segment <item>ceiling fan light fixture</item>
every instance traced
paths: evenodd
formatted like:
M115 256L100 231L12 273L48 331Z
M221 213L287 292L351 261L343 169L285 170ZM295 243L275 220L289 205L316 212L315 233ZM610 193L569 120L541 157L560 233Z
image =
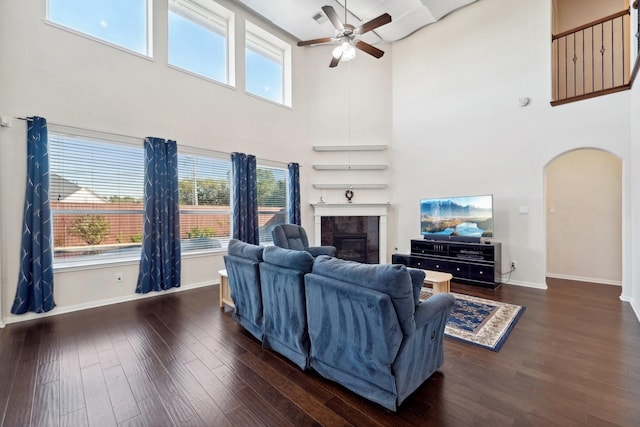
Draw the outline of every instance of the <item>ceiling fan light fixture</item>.
M345 52L343 53L342 60L344 61L348 61L355 58L356 54L356 51L353 45L349 45L349 46Z
M332 52L332 58L329 67L334 68L342 61L350 61L356 57L356 49L361 50L368 54L378 58L382 57L385 52L361 40L360 36L379 27L389 23L393 20L388 13L384 13L376 18L372 19L357 27L346 22L348 9L346 4L346 0L344 0L345 18L343 23L333 7L328 5L322 7L321 9L325 16L332 24L335 30L335 37L328 37L297 42L297 46L310 46L328 43L341 42ZM318 15L316 13L314 20Z
M355 47L351 42L346 41L343 42L333 50L332 54L334 58L339 59L343 61L348 61L355 58L356 54Z

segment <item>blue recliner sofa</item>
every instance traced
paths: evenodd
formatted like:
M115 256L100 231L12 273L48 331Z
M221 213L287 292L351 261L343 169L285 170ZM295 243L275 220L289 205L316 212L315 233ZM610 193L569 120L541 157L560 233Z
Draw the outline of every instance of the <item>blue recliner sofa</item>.
M314 257L321 255L335 256L336 252L336 247L332 246L309 246L308 238L305 229L299 225L291 224L281 224L275 226L272 231L272 234L274 245L282 248L309 252Z
M264 248L263 261L260 265L260 269L263 309L263 347L273 350L290 360L303 370L308 367L309 347L304 281L305 275L311 271L314 260L310 252L285 249L274 246Z
M455 299L451 294L437 294L423 302L419 303L419 291L423 284L424 272L396 264L370 265L323 256L315 258L312 272L305 277L305 290L308 328L310 340L310 366L321 375L342 385L356 393L393 411L414 391L444 363L443 347L444 328Z
M263 338L263 306L259 266L263 259L263 247L246 243L232 238L228 246L228 254L224 256L224 260L228 276L229 286L235 307L232 317L261 342Z

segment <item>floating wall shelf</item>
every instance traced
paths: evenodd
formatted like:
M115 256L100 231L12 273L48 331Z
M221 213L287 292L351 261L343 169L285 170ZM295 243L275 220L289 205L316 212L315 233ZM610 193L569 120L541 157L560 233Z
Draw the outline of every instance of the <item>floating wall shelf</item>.
M382 189L387 188L387 184L313 184L313 187L317 189Z
M318 152L323 151L328 151L326 152L335 151L383 151L387 149L387 145L337 145L335 146L313 146L313 150Z
M387 165L380 164L376 165L341 165L313 165L314 170L383 170L387 169Z

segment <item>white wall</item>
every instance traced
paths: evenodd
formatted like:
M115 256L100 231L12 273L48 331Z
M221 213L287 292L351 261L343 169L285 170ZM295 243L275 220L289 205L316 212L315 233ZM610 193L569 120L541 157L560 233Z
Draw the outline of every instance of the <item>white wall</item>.
M620 159L602 150L586 149L579 149L561 155L548 164L545 171L547 276L551 277L590 282L620 285L622 281L622 164Z
M333 68L328 68L331 58L332 46L319 46L307 49L305 71L307 82L308 113L310 146L342 145L346 146L369 145L391 145L392 96L391 83L392 45L378 45L385 53L382 58L376 59L358 50L356 59ZM310 202L317 202L321 196L326 203L346 203L345 190L318 190L313 188L313 184L363 184L376 183L389 184L390 170L374 171L316 171L311 168L305 172L306 184L309 188ZM314 154L314 163L336 165L389 164L389 150L372 152L323 152ZM392 189L388 188L383 190L355 189L353 203L380 202L390 201Z
M457 11L437 24L423 29L393 46L393 139L392 156L395 217L390 218L390 247L397 246L401 252L409 252L409 239L419 237L418 200L422 197L494 193L495 240L502 242L503 266L513 259L518 261L518 268L511 277L511 283L545 288L545 230L543 173L545 165L559 154L581 147L602 148L623 159L623 168L630 168L630 94L626 92L552 108L549 103L551 90L550 67L551 3L534 0L483 0ZM520 107L517 100L527 96L532 100L527 107ZM529 214L518 214L520 206L528 208Z
M553 34L558 34L565 31L571 30L580 26L597 20L629 8L629 0L552 0L554 9L553 18L555 22Z
M638 318L640 319L640 261L640 218L640 176L640 119L640 76L637 77L631 92L631 128L630 163L632 166L628 172L628 187L627 191L630 196L629 204L631 212L628 217L633 218L631 226L627 229L625 234L631 238L625 239L625 250L628 250L630 254L626 259L629 267L629 278L630 286L623 288L622 300L630 301ZM637 21L632 20L632 28L637 28ZM636 10L632 15L636 16ZM637 52L637 48L633 51Z
M0 1L0 36L3 46L0 62L0 115L13 117L39 115L53 123L138 137L153 136L175 139L178 144L227 152L238 151L255 154L258 158L283 162L298 161L305 170L310 169L307 127L307 103L303 67L305 50L293 48L294 85L293 109L285 108L244 94L242 73L235 88L216 84L167 67L166 43L167 5L165 1L154 1L154 59L146 59L79 36L45 23L45 0L24 2ZM17 283L26 162L25 121L15 121L13 128L0 128L2 147L0 162L1 308L1 320L16 321L9 313ZM106 268L55 272L55 296L58 312L103 302L110 302L133 297L138 269L137 263L126 263ZM222 254L190 258L183 260L183 287L214 283L218 280L217 271L223 267ZM238 8L234 3L221 1L236 12L236 70L244 70L244 18L249 16L247 11ZM124 272L124 282L116 283L115 272ZM294 44L285 33L274 32L280 37ZM275 30L254 17L250 17L253 22ZM308 198L303 187L302 199Z

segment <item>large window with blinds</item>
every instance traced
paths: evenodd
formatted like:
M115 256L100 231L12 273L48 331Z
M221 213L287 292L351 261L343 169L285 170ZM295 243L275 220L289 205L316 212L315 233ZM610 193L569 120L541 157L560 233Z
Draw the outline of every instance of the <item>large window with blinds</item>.
M230 173L231 163L228 155L217 157L212 155L184 153L180 152L178 156L180 213L180 220L182 240L182 252L185 253L227 247L231 232L230 185Z
M234 13L210 0L170 0L168 16L168 61L170 65L216 81L231 85L235 85L234 48Z
M53 132L49 132L50 188L54 241L54 266L59 267L139 259L142 239L144 180L144 151L142 141L130 137L127 141L108 139L109 134L86 137ZM179 147L178 159L181 244L183 255L225 249L231 237L231 162L228 154ZM272 244L272 227L286 222L287 169L277 164L263 164L257 166L258 211L260 244Z
M245 21L245 63L246 91L252 94L271 101L291 107L292 103L291 90L291 46L273 35L248 21Z
M273 243L272 232L275 225L286 223L286 198L287 190L286 186L287 170L279 167L262 165L258 164L257 169L258 216L260 240L260 244L268 245Z
M139 257L142 234L142 219L144 183L144 155L142 143L135 145L54 133L49 133L50 182L50 192L53 221L54 247L54 264L58 265L73 262L93 262L110 258Z

